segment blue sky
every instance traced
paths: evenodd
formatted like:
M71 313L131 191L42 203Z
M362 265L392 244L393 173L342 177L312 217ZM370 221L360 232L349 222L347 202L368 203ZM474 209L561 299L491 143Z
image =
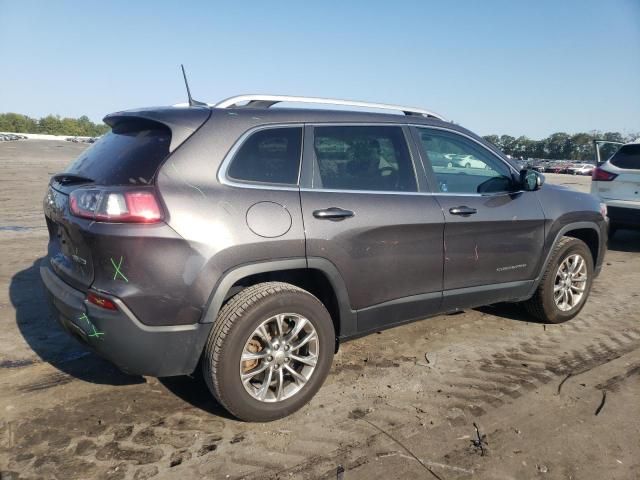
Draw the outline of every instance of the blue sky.
M498 133L540 138L556 131L613 130L627 132L640 131L640 0L414 1L230 2L226 3L169 1L47 2L0 0L0 112L13 111L39 117L53 112L65 116L87 115L95 121L111 111L143 106L172 104L186 99L178 64L186 65L194 98L211 102L240 93L280 93L377 101L429 108L481 134Z

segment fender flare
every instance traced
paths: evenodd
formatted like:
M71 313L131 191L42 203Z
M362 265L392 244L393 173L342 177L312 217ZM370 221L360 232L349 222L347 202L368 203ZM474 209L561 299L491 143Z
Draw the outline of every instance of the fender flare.
M321 271L328 279L335 293L340 314L340 337L352 335L356 332L357 327L356 318L356 312L352 310L343 278L334 264L325 258L311 257L300 257L285 259L264 261L239 266L225 272L214 288L208 304L202 317L201 323L213 323L216 319L228 292L235 283L243 278L256 274L295 269L311 269Z
M556 234L553 242L548 250L543 264L539 271L538 275L534 280L528 296L533 296L546 270L551 259L551 256L556 246L564 235L571 230L584 229L591 229L595 231L598 237L598 252L600 252L602 243L601 233L598 226L595 222L585 221L580 222L573 222L562 227Z

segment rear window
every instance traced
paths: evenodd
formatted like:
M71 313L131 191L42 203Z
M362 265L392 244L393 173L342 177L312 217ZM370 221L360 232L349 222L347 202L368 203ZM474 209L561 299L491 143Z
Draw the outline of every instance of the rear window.
M270 128L256 132L243 144L236 154L227 172L228 177L240 181L264 183L294 185L298 183L299 168L301 159L302 127L285 127L283 128Z
M116 185L146 185L152 183L156 172L164 159L168 156L171 139L171 133L169 129L155 122L132 123L117 125L111 132L106 134L78 157L64 172L90 178L97 184Z
M630 145L624 145L611 157L610 162L613 165L619 168L626 169L636 169L640 170L640 144L634 144Z

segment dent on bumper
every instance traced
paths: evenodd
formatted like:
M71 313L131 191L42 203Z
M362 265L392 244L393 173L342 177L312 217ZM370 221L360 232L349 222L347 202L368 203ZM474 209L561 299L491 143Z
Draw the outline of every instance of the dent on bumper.
M84 293L75 289L64 282L47 266L40 266L40 272L54 315L63 328L98 354L110 361L127 373L160 377L189 374L194 371L212 325L198 323L189 325L159 326L155 327L143 324L139 321L120 299L99 293L114 302L118 307L117 311L105 310L86 301Z

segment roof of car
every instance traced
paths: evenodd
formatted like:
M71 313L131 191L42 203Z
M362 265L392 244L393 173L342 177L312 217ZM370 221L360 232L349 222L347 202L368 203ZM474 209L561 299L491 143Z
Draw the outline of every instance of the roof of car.
M451 129L472 137L504 158L504 154L495 147L477 135L463 127L443 119L416 113L407 114L383 113L376 111L359 111L340 109L310 108L270 108L262 106L258 108L243 106L219 108L213 105L196 106L182 105L175 105L127 110L110 114L103 119L110 127L127 118L142 118L162 123L172 130L172 150L189 136L206 120L225 121L230 120L248 129L263 124L302 123L374 123L423 125Z

